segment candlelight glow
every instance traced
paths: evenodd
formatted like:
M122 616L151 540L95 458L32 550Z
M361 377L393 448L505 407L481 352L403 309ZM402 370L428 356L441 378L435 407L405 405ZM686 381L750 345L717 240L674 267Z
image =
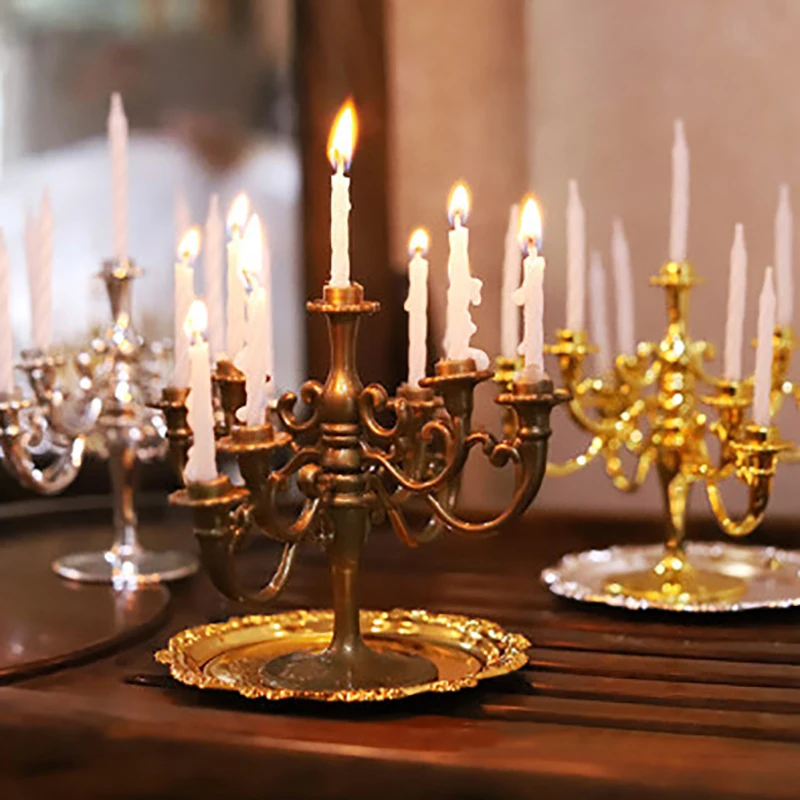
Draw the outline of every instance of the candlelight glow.
M330 132L327 149L328 157L334 169L345 169L349 168L358 135L358 120L352 99L348 99L343 105L338 113Z
M199 227L193 226L185 232L180 241L178 249L178 255L180 259L186 262L193 262L199 253L201 244L201 235Z
M518 239L523 250L527 252L532 245L538 249L541 245L542 231L542 221L540 211L537 202L532 196L528 196L525 200L520 218L520 225Z
M184 330L188 338L193 341L199 338L205 332L208 322L208 316L205 303L201 300L194 300L190 306L184 322Z
M239 265L243 276L248 286L252 286L258 282L262 275L263 261L263 234L261 222L257 214L253 214L247 223L242 236Z
M448 214L451 224L455 224L456 218L462 225L466 222L470 209L470 196L466 184L460 182L455 185L451 191L448 204Z
M409 255L412 256L418 252L424 256L427 252L429 248L430 240L428 232L423 228L420 227L414 230L410 236L408 248L409 250Z
M250 206L249 199L246 193L242 192L237 195L232 202L229 210L226 222L229 233L241 233L246 223L249 214Z

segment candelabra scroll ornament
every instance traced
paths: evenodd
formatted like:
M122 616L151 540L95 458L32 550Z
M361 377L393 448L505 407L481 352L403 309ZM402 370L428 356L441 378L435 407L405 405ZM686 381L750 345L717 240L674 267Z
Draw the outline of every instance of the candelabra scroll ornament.
M687 330L689 292L698 281L689 262L669 262L650 283L665 290L668 326L661 342L639 344L636 353L617 356L612 375L584 377L584 360L592 348L583 331L559 330L556 343L547 350L557 358L563 382L573 396L567 408L573 422L592 437L585 452L563 464L548 464L548 473L559 476L571 474L599 457L616 488L627 493L638 490L653 467L657 472L664 496L666 541L661 557L648 567L641 568L638 550L632 547L630 563L626 563L622 548L616 548L602 586L585 587L573 577L567 582L558 567L543 572L544 579L558 593L637 608L653 606L671 609L706 610L736 607L748 590L748 581L721 559L716 566L705 557L703 568L693 566L686 549L686 512L691 490L696 483L704 484L712 513L721 529L728 535L740 537L751 533L763 519L778 461L790 448L774 426L758 426L747 421L753 391L749 381L729 381L709 375L703 362L714 355L709 343L692 339ZM748 488L747 508L739 519L730 517L722 497L722 483L732 478ZM772 367L778 372L787 368L780 353ZM716 421L710 422L700 403L716 412ZM625 474L624 459L634 461L633 475ZM716 441L720 455L712 457L708 441ZM709 386L709 394L701 397L699 385ZM780 386L772 392L785 394L782 377Z
M67 389L66 362L61 356L25 350L18 368L25 374L31 398L13 397L0 399L0 422L5 466L22 485L43 494L59 493L76 478L87 452L93 452L108 460L112 489L114 540L109 550L64 555L53 562L53 569L64 578L83 582L110 583L121 589L188 576L198 568L196 556L178 551L152 552L139 545L134 501L136 468L139 461L148 461L162 455L166 428L160 412L148 407L155 382L148 349L131 324L131 281L141 273L132 262L106 261L99 276L104 280L112 311L112 325L73 361L78 385Z
M511 438L497 441L485 433L471 433L473 391L492 374L477 370L473 360L439 362L435 376L422 381L420 387L403 387L393 399L378 384L363 388L356 368L356 336L361 319L378 312L379 304L364 300L362 286L353 284L343 287L325 286L322 299L308 304L308 311L326 316L331 348L330 371L324 384L308 382L300 393L309 410L305 419L294 415L295 395L287 392L277 403L277 416L286 431L276 431L268 421L259 426L235 426L217 442L217 450L236 456L245 486L233 486L226 477L207 483L191 483L171 497L172 503L191 507L202 560L218 589L230 598L258 606L273 598L286 584L297 545L311 538L325 546L329 559L334 609L327 643L315 649L300 648L263 662L245 694L357 700L390 698L432 687L443 690L435 661L400 647L375 649L362 635L361 620L371 612L359 612L358 579L361 556L375 513L384 510L400 539L411 546L431 538L444 529L472 536L492 533L530 505L544 476L551 409L568 397L545 380L534 384L519 382L497 400L520 416L520 426ZM496 467L511 462L516 468L516 492L510 507L493 519L478 523L459 518L452 487L456 485L471 449L480 449ZM284 543L277 571L263 588L250 593L242 588L233 571L231 556L250 530ZM276 499L294 477L306 500L299 514L290 525L280 520ZM422 496L430 512L430 520L418 535L407 529L400 506L412 495ZM179 678L178 655L165 651L160 657L170 662ZM280 467L274 459L278 453L289 459ZM515 658L495 674L519 665Z

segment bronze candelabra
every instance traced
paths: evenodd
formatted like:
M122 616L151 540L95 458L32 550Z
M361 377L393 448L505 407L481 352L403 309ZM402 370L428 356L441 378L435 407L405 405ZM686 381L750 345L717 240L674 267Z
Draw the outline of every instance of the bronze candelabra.
M219 591L234 600L263 606L285 587L299 543L313 539L325 546L330 562L334 618L331 640L322 652L300 649L269 661L261 667L259 680L280 690L322 693L427 684L436 679L436 666L428 659L412 653L377 652L363 640L357 592L360 556L373 521L385 513L395 533L409 546L433 539L445 529L468 536L487 536L525 510L536 495L545 474L551 409L568 398L547 379L533 383L518 378L496 400L516 418L513 434L497 441L489 432L471 430L475 386L491 377L491 371L478 371L473 360L438 362L435 376L424 379L419 387L403 386L392 399L381 385L361 386L356 363L356 337L361 319L378 311L380 304L364 300L362 287L354 283L346 288L324 287L323 299L308 303L308 311L326 316L331 346L330 370L324 384L309 380L299 394L309 410L303 417L296 414L297 395L289 391L277 401L278 430L271 422L249 427L238 425L234 412L245 402L244 377L228 362L219 363L213 379L225 417L217 427L217 451L235 456L245 485L233 485L226 476L207 483L192 483L170 497L173 503L191 508L202 561ZM514 499L500 514L486 521L469 521L458 515L455 501L460 476L472 448L478 448L496 468L512 462L516 476ZM284 544L274 577L256 592L242 589L234 570L233 553L252 529ZM185 415L185 392L172 389L164 399L173 455L182 464L191 441ZM301 512L290 525L281 520L276 500L294 476L305 499ZM427 523L416 531L407 525L402 508L409 497L422 497L431 515ZM279 467L278 454L288 459Z
M668 325L662 341L639 343L636 353L617 356L611 374L585 378L583 362L592 349L584 331L560 330L548 352L556 356L565 386L573 396L566 407L573 422L592 437L585 451L563 464L548 464L548 475L568 476L600 457L615 488L626 493L638 491L652 467L657 471L665 499L666 543L662 556L647 569L624 568L606 578L604 592L638 608L644 605L710 607L723 602L734 602L746 590L746 581L733 570L693 567L685 548L687 502L693 485L703 483L714 517L722 530L731 537L744 537L758 526L765 513L778 461L791 447L779 438L777 427L755 425L747 419L753 391L750 381L728 381L709 375L703 362L714 355L709 343L692 339L688 331L689 293L698 280L690 263L667 263L650 283L665 290ZM792 337L789 331L779 330L775 334L773 403L776 409L782 397L796 390L786 379ZM738 520L730 517L722 496L722 484L731 477L748 487L748 508ZM627 456L636 460L632 476L626 473L623 459ZM717 442L719 454L713 459L707 440ZM717 419L710 421L701 404L714 411ZM700 384L710 388L701 395Z

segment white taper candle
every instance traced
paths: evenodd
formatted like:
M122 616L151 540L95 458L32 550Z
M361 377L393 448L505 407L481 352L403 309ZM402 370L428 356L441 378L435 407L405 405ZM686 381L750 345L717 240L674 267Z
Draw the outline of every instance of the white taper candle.
M232 202L227 218L227 222L230 238L227 247L227 314L226 347L228 358L234 361L244 345L245 337L245 322L246 294L244 280L239 267L239 256L241 244L241 237L249 215L249 201L246 194L240 193Z
M777 324L781 326L791 326L793 311L792 243L793 235L793 218L788 184L782 184L779 191L779 202L775 220L775 267L778 293L777 298Z
M674 124L674 140L672 152L672 185L671 208L670 243L670 260L674 262L686 261L687 256L688 223L689 213L689 187L690 183L689 166L689 153L682 120L678 119Z
M428 295L428 262L425 258L429 244L429 237L425 229L419 228L412 233L409 243L409 291L404 307L408 314L408 375L407 382L409 386L416 387L421 379L425 377L427 357L427 317Z
M585 331L585 287L586 253L585 215L576 180L570 180L568 186L567 223L567 291L566 328L575 331Z
M768 426L770 422L770 399L772 380L773 340L776 312L776 299L773 278L773 272L771 267L767 267L764 277L764 281L759 300L758 333L758 340L756 353L755 382L753 408L753 417L756 424L762 426Z
M732 381L739 381L742 377L742 358L743 336L746 302L747 266L747 254L742 224L736 224L730 258L728 300L724 357L724 377Z
M196 227L192 227L184 234L179 245L178 256L174 268L174 367L173 386L184 387L188 385L190 376L189 343L184 326L185 321L194 300L194 270L193 263L199 252L201 241L200 230Z
M634 326L634 297L632 273L628 244L621 219L616 218L613 223L611 248L615 283L617 310L617 329L618 349L621 354L634 355L636 351L636 344Z
M612 363L607 308L606 283L605 274L600 253L592 252L590 259L589 275L590 291L590 301L592 336L593 342L598 348L595 358L596 370L601 375L610 371Z
M128 134L128 123L124 110L120 93L112 93L108 123L108 134L110 150L111 164L112 209L114 257L122 263L128 259L127 207L128 203L128 156L127 152Z
M331 247L331 273L329 285L333 287L345 287L350 285L349 220L351 207L350 198L350 178L344 174L349 167L357 136L357 119L353 102L348 100L341 108L332 127L328 144L328 157L335 171L331 178L331 225L330 229Z
M222 354L225 349L224 294L223 261L224 227L218 194L211 194L204 232L204 292L208 315L208 340L212 356L216 357Z
M10 274L8 253L3 232L0 228L0 393L9 394L14 391L14 373L12 328L10 312Z
M514 293L520 284L521 266L518 237L520 218L520 209L518 203L510 206L508 226L505 241L502 280L501 311L501 343L500 352L502 356L509 358L515 358L520 334L520 316L518 306L514 299Z
M33 343L35 348L44 352L49 350L52 338L52 266L54 221L49 192L45 189L42 195L40 209L37 224L39 256L37 260L34 281L31 285L33 312L32 324L33 330Z

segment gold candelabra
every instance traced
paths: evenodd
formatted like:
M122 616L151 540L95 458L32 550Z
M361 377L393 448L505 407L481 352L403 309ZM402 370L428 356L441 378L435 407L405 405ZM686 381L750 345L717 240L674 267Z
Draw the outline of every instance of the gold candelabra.
M294 412L298 397L290 391L277 400L275 425L268 420L257 426L239 426L234 412L245 403L244 377L229 361L220 362L212 379L223 414L215 431L218 452L235 456L245 485L234 485L228 477L188 485L170 497L174 504L191 507L202 561L217 588L229 598L261 607L285 587L299 543L314 539L325 547L330 561L334 619L331 641L322 652L291 651L262 665L259 680L279 690L323 693L425 684L437 679L436 665L416 653L378 652L362 639L357 592L360 557L373 521L385 513L397 537L412 547L447 530L473 537L491 534L531 505L545 474L551 409L568 398L547 379L533 383L519 378L497 397L498 404L515 416L514 431L499 441L487 432L471 430L474 389L492 373L477 370L473 360L438 362L435 376L424 379L419 387L403 386L392 399L382 385L361 386L356 363L356 339L360 320L378 311L379 303L365 301L359 284L344 288L324 287L323 299L308 303L308 311L326 316L331 347L331 364L325 384L309 380L299 394L308 411L304 416ZM511 463L515 468L515 493L508 507L490 520L472 521L461 518L455 508L460 476L472 448L478 448L496 468ZM284 544L274 576L259 590L250 592L241 587L234 568L233 554L252 530ZM168 389L163 402L173 456L183 465L192 435L186 424L185 389ZM305 499L299 515L289 525L279 514L278 497L294 478ZM431 517L416 531L407 524L401 507L412 495L423 498Z
M556 357L565 388L572 394L566 409L574 423L592 437L584 452L562 464L548 464L547 474L566 477L600 458L614 486L626 494L638 490L653 467L662 485L666 523L666 543L662 557L647 569L623 569L607 577L604 589L609 595L646 603L681 606L733 601L745 591L746 581L732 572L692 566L685 549L687 503L693 485L702 481L715 519L722 530L731 537L745 537L759 525L765 513L778 461L790 452L790 445L780 440L777 427L754 425L747 417L752 398L751 381L727 381L708 374L703 363L714 355L710 343L692 339L688 331L689 292L698 281L689 262L669 262L649 282L665 290L668 323L664 337L658 343L640 343L635 354L618 355L610 374L594 377L585 376L584 361L593 348L584 331L558 330L556 343L546 349ZM774 341L772 406L776 411L782 398L797 391L786 378L792 346L791 331L778 328ZM723 499L722 483L733 477L748 488L747 510L739 519L731 518ZM628 456L636 462L631 474L626 472L624 461ZM708 440L717 442L718 456L713 458ZM716 418L711 422L701 405L714 412ZM709 389L701 395L701 385Z

